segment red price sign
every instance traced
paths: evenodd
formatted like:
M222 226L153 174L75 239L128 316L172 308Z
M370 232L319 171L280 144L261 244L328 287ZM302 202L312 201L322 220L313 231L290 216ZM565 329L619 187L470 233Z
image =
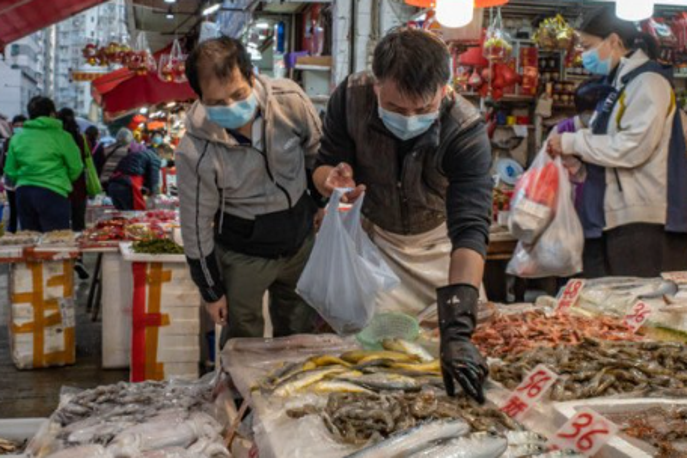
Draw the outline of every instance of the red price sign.
M552 446L562 449L573 449L586 456L590 457L596 454L618 431L618 427L606 418L590 409L584 409L581 410L562 427L555 435L550 442Z
M653 309L651 305L642 301L637 301L628 314L625 316L624 321L627 327L635 333L648 321L653 311Z
M567 314L570 308L572 308L576 303L584 287L585 280L573 279L568 282L557 304L556 312L559 313Z
M531 372L527 374L523 381L514 391L504 404L501 410L509 416L516 419L520 419L536 402L540 400L547 391L551 388L559 376L544 365L537 365Z

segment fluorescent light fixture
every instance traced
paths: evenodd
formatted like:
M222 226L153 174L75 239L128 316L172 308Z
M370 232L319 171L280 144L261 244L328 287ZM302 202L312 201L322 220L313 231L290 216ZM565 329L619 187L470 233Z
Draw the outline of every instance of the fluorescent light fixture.
M167 3L171 4L176 3L176 0L164 0L165 3Z
M174 108L172 107L176 106L176 102L170 102L165 106L168 108Z
M216 4L208 7L203 10L202 14L203 16L207 16L211 15L215 13L220 9L221 5L220 3Z
M144 115L148 113L148 109L147 107L143 107L138 111L141 112L139 113Z
M270 28L271 27L269 23L265 22L259 22L255 24L255 28L258 29L266 30Z
M443 26L449 28L458 28L463 27L471 23L474 17L474 0L436 0L436 17L438 22Z
M617 0L616 5L616 15L621 19L628 21L641 21L650 18L654 12L654 0Z
M173 19L174 19L174 14L170 7L170 9L166 14L166 18L170 20Z

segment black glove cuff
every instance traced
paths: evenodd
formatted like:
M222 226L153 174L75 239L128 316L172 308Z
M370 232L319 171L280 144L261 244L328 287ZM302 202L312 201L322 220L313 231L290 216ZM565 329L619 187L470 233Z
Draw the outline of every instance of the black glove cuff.
M470 284L454 284L437 290L438 311L442 333L455 333L467 336L471 335L477 323L477 314L479 303L479 290Z

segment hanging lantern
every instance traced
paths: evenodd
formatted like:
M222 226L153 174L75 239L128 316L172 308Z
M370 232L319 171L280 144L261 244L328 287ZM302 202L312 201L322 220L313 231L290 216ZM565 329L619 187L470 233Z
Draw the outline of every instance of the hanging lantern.
M653 16L655 0L616 0L616 14L618 18L628 21L643 21Z
M471 23L474 17L474 3L470 0L437 0L436 9L436 17L438 22L443 26L449 28L458 28L463 27Z
M475 8L484 8L500 6L507 4L510 0L475 0L474 5ZM405 0L405 3L412 6L423 8L434 8L437 4L437 0ZM460 0L453 0L458 1Z
M161 55L158 67L158 77L161 81L166 82L183 83L187 81L185 70L186 55L182 51L179 41L175 39L172 46L170 53Z

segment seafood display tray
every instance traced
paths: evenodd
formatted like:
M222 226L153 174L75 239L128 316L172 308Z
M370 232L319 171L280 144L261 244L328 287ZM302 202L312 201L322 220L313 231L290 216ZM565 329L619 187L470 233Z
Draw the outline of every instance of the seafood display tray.
M182 254L156 254L158 255L150 254L143 254L135 253L133 249L133 242L123 242L119 244L120 250L125 261L130 262L153 262L176 263L186 263L186 257Z
M0 419L0 438L16 441L30 441L43 426L48 422L48 418L25 418L13 419ZM3 458L24 458L28 456L24 453L19 454L10 454L2 455Z
M603 415L607 414L630 413L655 408L662 408L687 407L687 400L675 399L647 399L643 398L625 399L607 399L594 399L557 403L553 405L557 422L563 424L575 415L581 408L589 408ZM598 458L651 458L656 455L650 451L654 449L649 445L634 439L628 440L621 435L613 438L598 454Z

